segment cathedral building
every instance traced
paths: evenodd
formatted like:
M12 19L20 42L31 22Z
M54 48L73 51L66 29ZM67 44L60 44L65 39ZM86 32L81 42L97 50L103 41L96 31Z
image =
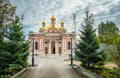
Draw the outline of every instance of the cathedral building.
M44 21L42 21L42 25L39 30L39 32L34 32L30 31L29 33L29 37L30 43L29 52L32 53L34 51L35 54L70 54L71 52L71 40L72 42L72 49L74 48L75 42L74 44L75 40L75 34L74 32L68 33L67 34L67 29L65 28L64 23L63 21L60 22L60 26L57 26L56 21L56 17L53 15L52 14L51 21L51 25L50 23L47 27L46 24L46 22Z

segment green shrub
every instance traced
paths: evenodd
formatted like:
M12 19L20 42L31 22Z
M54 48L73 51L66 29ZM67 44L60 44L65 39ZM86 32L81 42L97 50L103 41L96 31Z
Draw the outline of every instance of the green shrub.
M10 64L9 68L6 68L4 72L7 74L13 75L17 73L19 71L23 69L23 67L17 64Z
M0 75L0 78L10 78L10 75Z
M89 70L97 74L102 76L104 78L120 78L120 73L115 69L111 69L104 67L96 67L98 68L93 68Z

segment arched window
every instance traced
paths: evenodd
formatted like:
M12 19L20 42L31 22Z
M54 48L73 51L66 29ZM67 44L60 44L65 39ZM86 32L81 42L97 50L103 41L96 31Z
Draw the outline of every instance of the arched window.
M35 42L35 50L38 50L38 42Z
M69 40L68 45L68 49L71 49L71 44Z

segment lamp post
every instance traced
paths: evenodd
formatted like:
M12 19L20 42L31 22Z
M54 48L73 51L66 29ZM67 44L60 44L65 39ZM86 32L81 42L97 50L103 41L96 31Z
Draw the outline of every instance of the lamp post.
M73 60L72 49L72 34L70 34L71 42L71 66L73 66Z
M33 43L32 52L32 66L34 66L34 34L32 34Z

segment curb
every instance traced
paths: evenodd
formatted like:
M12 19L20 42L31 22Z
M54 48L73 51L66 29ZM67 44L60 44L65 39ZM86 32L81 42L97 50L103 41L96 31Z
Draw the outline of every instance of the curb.
M17 73L10 78L16 78L22 74L29 69L31 68L29 67L27 67Z
M73 70L74 69L81 73L85 76L89 78L103 78L100 76L96 75L93 73L87 70L82 67L78 66L73 66Z

